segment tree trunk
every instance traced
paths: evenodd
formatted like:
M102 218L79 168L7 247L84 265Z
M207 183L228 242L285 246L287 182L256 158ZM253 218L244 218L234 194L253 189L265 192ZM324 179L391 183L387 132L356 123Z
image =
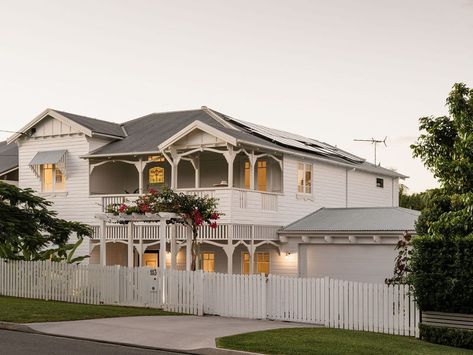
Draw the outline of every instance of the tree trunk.
M193 227L193 235L191 249L192 259L191 266L191 270L194 271L196 270L197 248L197 241L196 241L198 233L196 228L194 229Z

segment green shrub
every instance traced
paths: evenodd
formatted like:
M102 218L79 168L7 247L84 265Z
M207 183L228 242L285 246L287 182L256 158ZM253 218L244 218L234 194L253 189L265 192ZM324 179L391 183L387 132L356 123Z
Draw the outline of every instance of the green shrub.
M414 287L414 294L421 311L433 311L455 313L473 314L473 287L471 281L473 277L473 236L449 239L432 237L418 237L413 239L413 251L410 263L411 273L408 280Z
M464 348L473 349L473 331L464 329L443 327L433 326L422 324L419 325L421 339L429 342L444 345Z

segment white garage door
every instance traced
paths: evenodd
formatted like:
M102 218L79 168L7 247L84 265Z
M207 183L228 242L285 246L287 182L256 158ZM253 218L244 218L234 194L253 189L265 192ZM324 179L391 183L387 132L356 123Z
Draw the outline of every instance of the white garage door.
M395 245L315 245L300 245L300 268L301 276L306 277L321 277L328 276L334 278L351 281L359 281L377 283L383 283L386 278L393 276L394 260L397 254L394 249Z

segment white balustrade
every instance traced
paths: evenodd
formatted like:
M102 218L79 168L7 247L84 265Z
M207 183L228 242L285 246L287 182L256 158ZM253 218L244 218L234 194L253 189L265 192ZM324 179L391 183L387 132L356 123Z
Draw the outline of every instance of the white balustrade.
M264 193L260 193L261 199L261 208L262 210L273 211L277 211L278 207L278 196L275 194Z
M206 240L227 240L230 230L233 229L233 240L278 240L277 231L281 226L265 225L231 224L223 223L218 223L216 228L213 228L209 225L203 225L199 227L198 238ZM133 228L133 239L137 240L141 238L143 240L159 240L159 223L135 222ZM107 223L105 238L108 240L120 239L127 240L128 229L126 224L117 224ZM185 240L190 228L178 223L175 228L177 228L176 239L181 240ZM100 239L100 226L96 225L90 225L93 230L92 239ZM166 239L170 239L170 231L173 226L169 225L166 228Z
M140 195L130 194L125 194L123 195L108 195L102 196L101 195L102 199L103 212L106 212L108 206L113 205L117 205L125 203L131 203L135 201L136 201L139 196Z

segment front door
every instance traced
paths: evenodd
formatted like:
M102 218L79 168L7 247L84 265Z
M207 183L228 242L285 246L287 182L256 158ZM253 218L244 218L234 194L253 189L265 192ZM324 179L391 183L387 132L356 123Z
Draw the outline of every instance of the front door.
M159 251L155 250L148 250L150 251L145 251L143 259L143 266L147 266L153 268L157 268L159 265Z

